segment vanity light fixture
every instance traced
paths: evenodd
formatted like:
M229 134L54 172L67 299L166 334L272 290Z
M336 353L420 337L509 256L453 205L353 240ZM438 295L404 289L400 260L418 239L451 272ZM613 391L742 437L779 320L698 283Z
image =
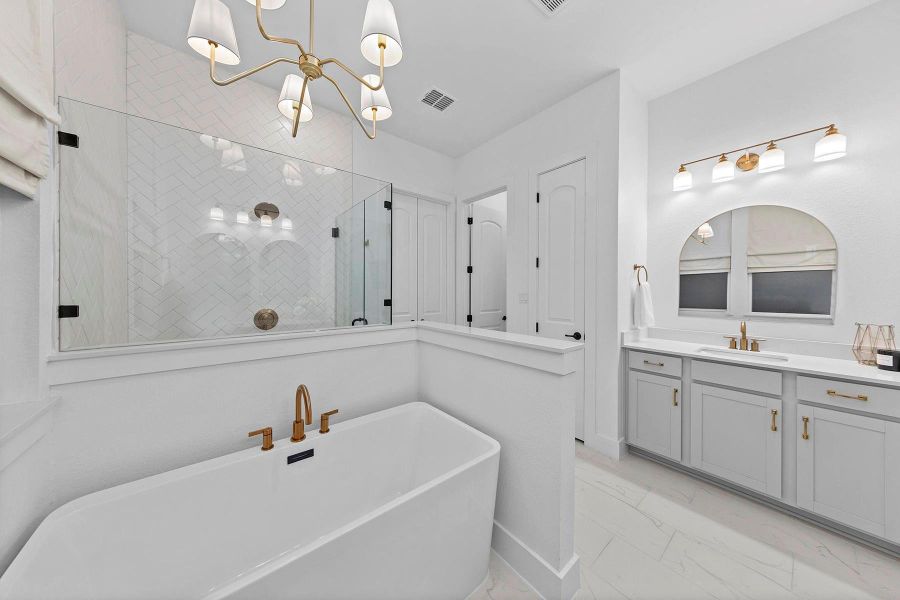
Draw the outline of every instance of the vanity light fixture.
M714 168L712 174L712 181L715 183L726 182L734 179L735 175L735 164L730 161L725 154L722 154Z
M364 58L378 68L378 74L360 75L336 58L320 58L314 54L315 42L314 0L309 0L310 19L308 48L295 39L269 35L263 24L261 11L279 9L286 0L246 0L256 8L256 21L259 32L265 40L294 46L299 58L277 58L223 80L216 78L216 63L235 65L241 63L234 26L229 8L220 0L195 0L187 40L189 46L209 60L209 77L216 85L225 86L279 63L288 63L296 66L300 74L289 74L285 79L278 102L278 110L291 121L292 137L296 137L300 123L313 119L313 111L309 93L309 84L322 77L332 84L349 110L369 139L376 139L376 121L388 119L392 113L384 86L384 69L399 63L402 57L402 45L394 8L390 0L368 0L361 36L360 49ZM324 68L331 63L354 78L361 86L362 103L358 114L335 79L326 73ZM363 119L373 121L371 134L366 128Z
M770 141L751 145L687 162L681 164L673 180L673 191L684 191L692 188L692 176L686 167L702 162L717 159L712 175L712 181L716 183L734 179L735 167L747 173L759 167L759 173L768 173L783 169L786 163L784 151L777 146L777 142L818 132L825 131L825 136L815 144L814 161L821 162L836 159L846 155L847 137L839 132L834 123L824 126L770 140ZM740 158L734 163L729 162L728 155L741 152ZM761 156L751 151L761 147L767 148Z
M219 206L215 206L210 209L209 216L210 219L216 221L224 221L224 213L223 209Z
M293 228L292 221L290 218L284 217L283 216L281 226L282 230L292 230Z
M249 224L249 214L245 211L237 211L235 219L236 223L241 224Z
M846 156L847 140L845 135L841 134L833 124L826 131L825 136L818 141L815 146L814 162L820 162L829 161Z
M785 167L785 155L784 151L777 147L773 140L768 145L766 151L761 155L758 167L760 173L766 173L778 171Z
M683 163L680 167L673 180L673 191L682 191L690 189L692 186L692 175L686 168L686 167Z
M265 227L271 227L272 225L272 217L268 215L265 214L260 217L260 226Z

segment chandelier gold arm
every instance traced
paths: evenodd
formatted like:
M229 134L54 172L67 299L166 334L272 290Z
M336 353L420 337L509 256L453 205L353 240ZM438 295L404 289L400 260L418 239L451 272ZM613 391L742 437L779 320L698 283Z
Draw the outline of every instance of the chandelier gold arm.
M319 64L321 66L331 63L335 64L349 74L364 86L373 91L377 91L383 88L384 82L384 60L385 44L379 43L380 53L379 78L379 84L374 86L368 82L337 58L330 58L321 60Z
M307 53L301 43L297 40L290 38L278 37L269 35L265 29L262 20L262 11L261 4L262 0L256 0L256 17L258 28L261 34L266 40L283 43L296 46L299 50L301 57L306 58ZM311 17L312 15L312 4L311 6Z
M299 103L294 102L294 116L292 122L292 137L296 138L297 136L302 108L309 80L308 75L304 80L301 90Z
M215 73L216 64L215 57L217 45L213 42L209 42L210 48L210 77L213 82L220 86L225 86L279 63L285 62L299 66L299 61L295 59L283 58L274 59L224 80L220 80L216 78Z
M377 108L373 107L373 113L376 117L376 120L373 120L373 126L372 133L370 134L362 121L355 111L351 104L337 82L332 78L326 74L323 73L322 77L328 80L335 87L348 109L369 139L374 140L377 134L376 122L377 118Z

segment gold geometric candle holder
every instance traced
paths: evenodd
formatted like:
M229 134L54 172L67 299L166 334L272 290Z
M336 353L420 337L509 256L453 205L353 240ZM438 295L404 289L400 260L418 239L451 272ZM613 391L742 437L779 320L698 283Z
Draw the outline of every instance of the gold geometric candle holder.
M859 364L868 365L877 365L877 350L882 349L896 350L894 325L885 325L856 323L857 330L853 345L853 353Z

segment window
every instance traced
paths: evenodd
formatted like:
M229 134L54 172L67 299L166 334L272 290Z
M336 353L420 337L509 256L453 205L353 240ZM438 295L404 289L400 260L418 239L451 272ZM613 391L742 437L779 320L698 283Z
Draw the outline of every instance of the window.
M719 310L723 311L727 309L728 289L728 273L724 272L714 273L680 274L680 290L679 305L680 309L703 310Z
M751 310L755 313L769 313L803 315L816 315L827 316L831 315L833 281L833 270L810 270L800 271L758 272L751 274Z

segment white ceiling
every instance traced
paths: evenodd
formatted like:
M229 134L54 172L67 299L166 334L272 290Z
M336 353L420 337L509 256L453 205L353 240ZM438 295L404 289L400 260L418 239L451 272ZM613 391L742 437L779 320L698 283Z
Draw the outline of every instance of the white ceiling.
M618 68L625 69L636 88L651 100L876 1L872 0L757 0L752 3L717 0L570 0L555 16L547 18L530 0L394 0L405 52L401 63L387 70L385 83L395 112L382 128L398 136L454 157L458 156ZM358 43L367 0L320 0L316 5L316 54L321 58L336 56L362 73L376 70L361 57ZM120 0L129 30L191 53L185 41L193 0ZM231 8L242 60L240 68L247 68L277 56L292 56L291 46L263 41L256 29L254 9L246 0L224 0ZM289 0L281 9L263 12L269 33L308 40L308 0ZM434 85L458 100L443 114L420 102L423 93ZM346 110L336 92L322 79L311 88L314 102L335 110ZM292 66L278 65L253 77L278 91ZM359 86L341 73L337 75L354 106L359 100Z

